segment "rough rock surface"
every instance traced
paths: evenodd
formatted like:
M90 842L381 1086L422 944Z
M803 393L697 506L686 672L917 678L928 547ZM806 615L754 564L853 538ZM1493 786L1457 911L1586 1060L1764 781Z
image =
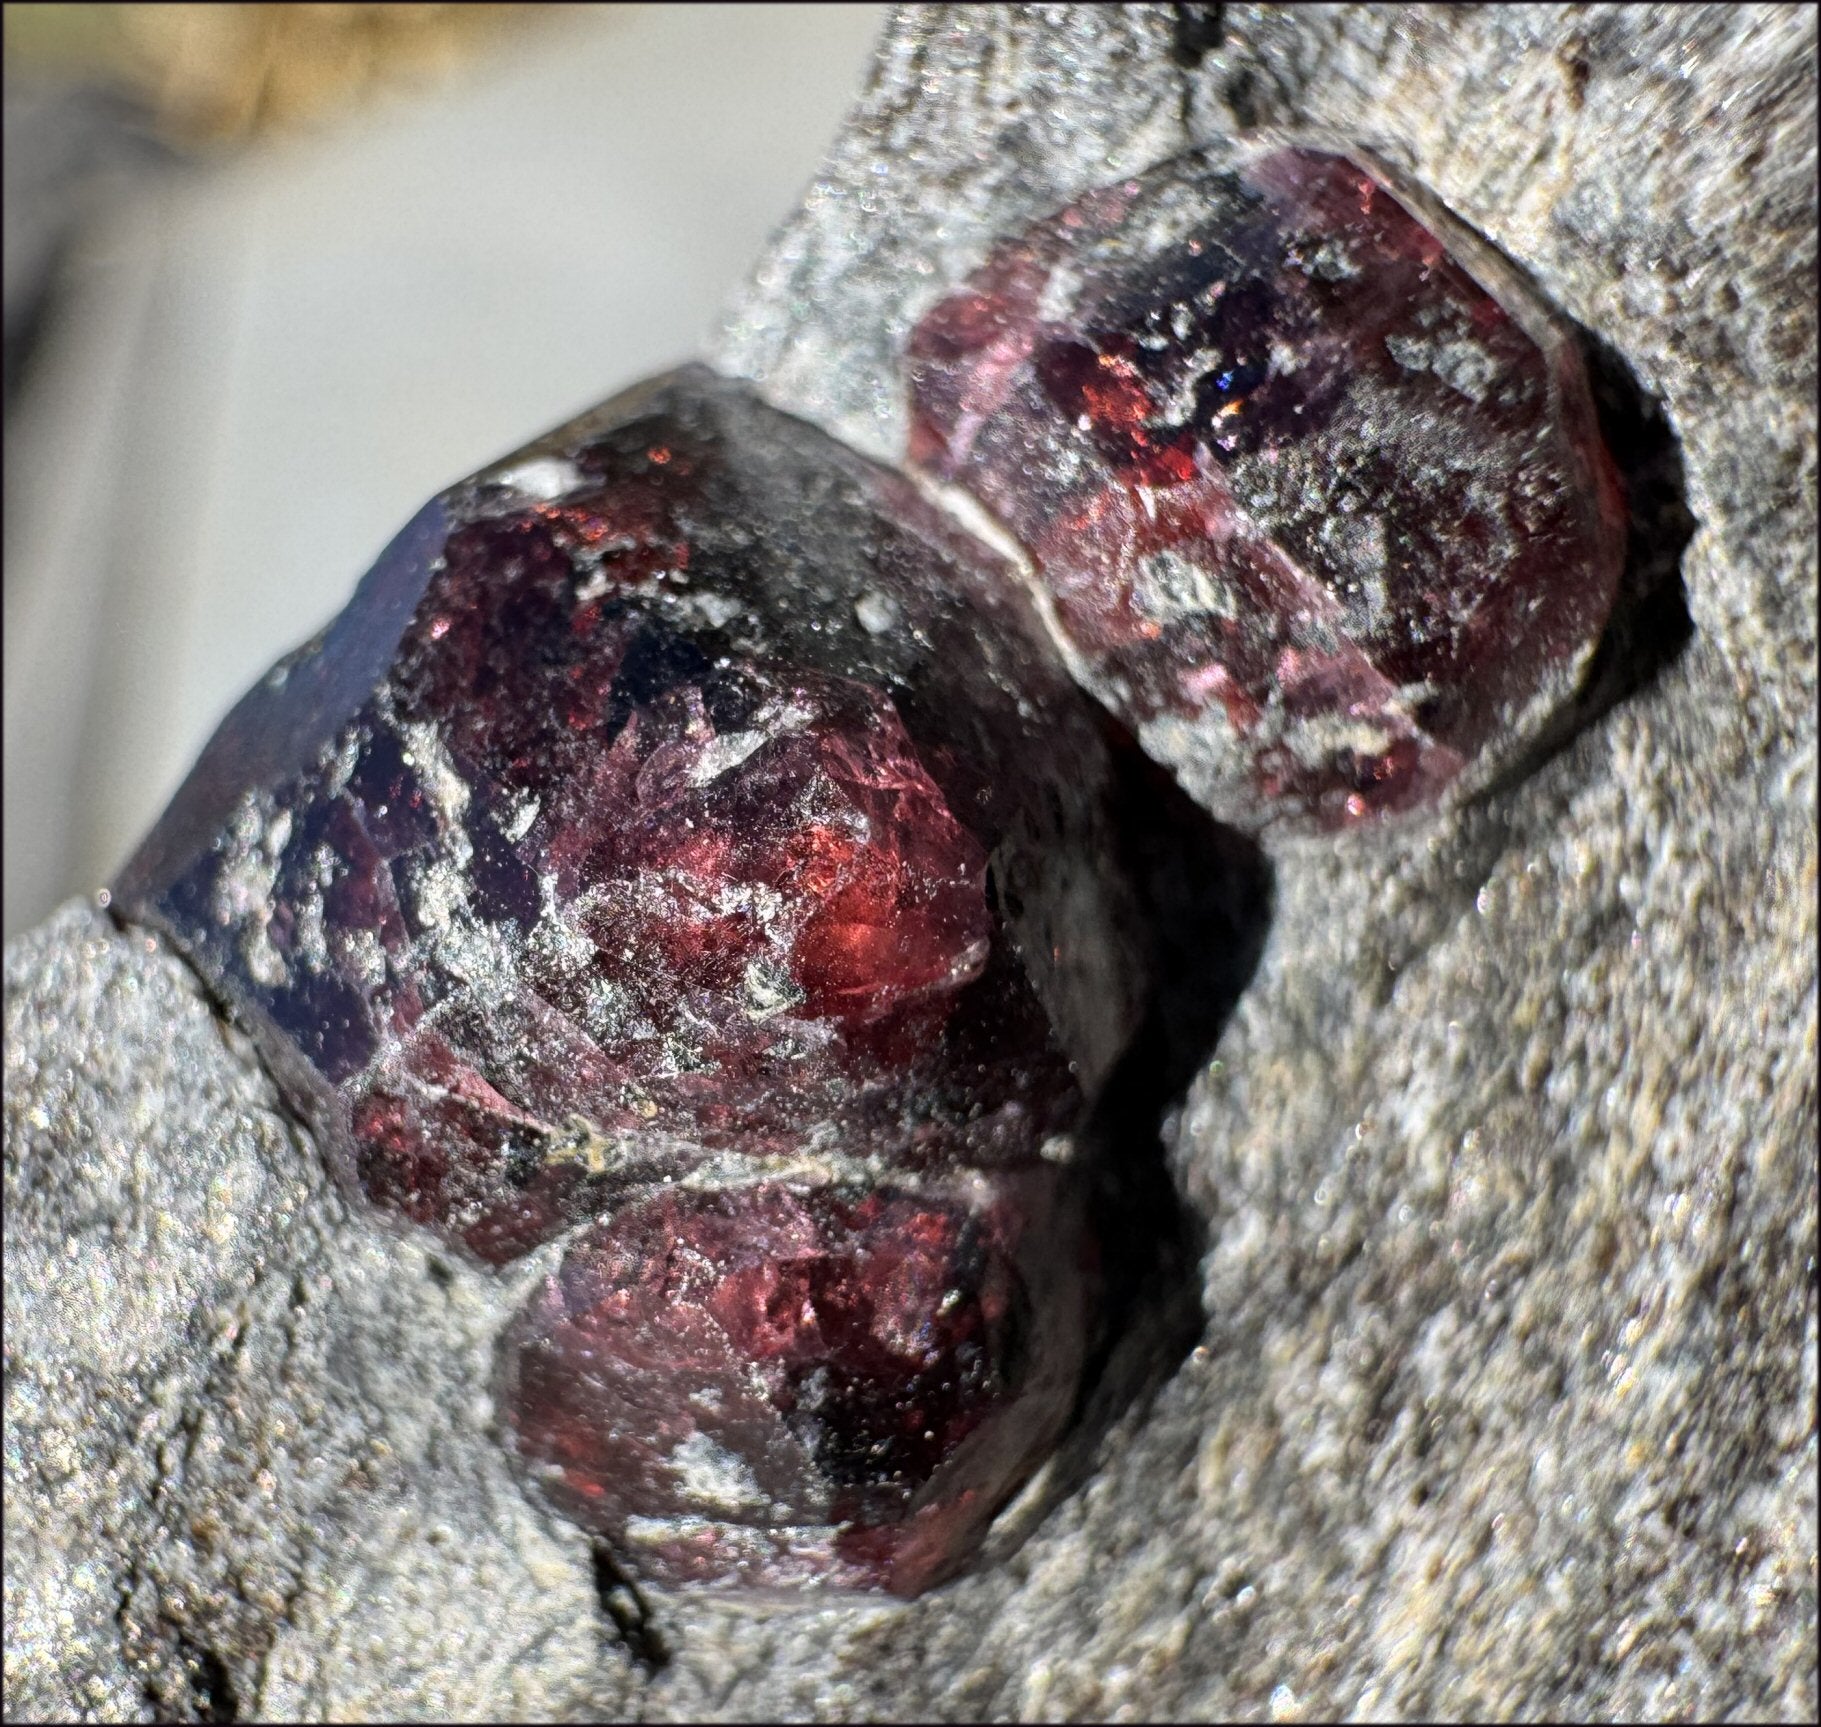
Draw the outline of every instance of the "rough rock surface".
M745 1611L680 1595L649 1603L662 1666L617 1635L583 1539L539 1514L508 1476L484 1391L496 1333L519 1290L349 1218L256 1063L170 956L78 906L9 946L6 962L6 1714L25 1718L430 1717L1814 1717L1816 1698L1815 26L1798 7L1221 8L930 8L897 20L857 115L721 341L717 361L875 456L901 452L905 417L896 359L905 330L1001 230L1238 122L1334 127L1398 162L1533 273L1544 294L1615 349L1674 429L1693 534L1681 555L1689 638L1527 780L1422 829L1283 852L1265 954L1172 1133L1171 1166L1208 1229L1200 1346L1102 1441L1090 1476L1006 1562L909 1605Z

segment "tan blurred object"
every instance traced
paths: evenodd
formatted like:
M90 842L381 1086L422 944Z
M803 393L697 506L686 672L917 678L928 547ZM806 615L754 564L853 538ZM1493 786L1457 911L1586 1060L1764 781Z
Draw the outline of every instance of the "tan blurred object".
M10 4L4 8L8 64L52 75L72 73L126 85L148 105L160 130L174 143L191 146L222 145L321 118L390 89L440 82L476 52L549 17L559 8L541 4Z

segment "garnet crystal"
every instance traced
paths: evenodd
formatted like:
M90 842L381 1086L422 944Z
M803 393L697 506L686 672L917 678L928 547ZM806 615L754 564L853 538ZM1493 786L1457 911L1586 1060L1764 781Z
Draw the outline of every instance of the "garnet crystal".
M624 1540L656 1521L672 1533L640 1548L654 1576L917 1586L954 1565L1066 1419L1079 1369L1092 1262L1069 1135L1133 1029L1142 989L1105 806L1110 770L1097 719L1058 664L1008 572L898 479L712 375L694 369L641 388L441 496L398 538L324 635L277 668L232 714L117 886L116 909L165 929L246 1025L359 1194L490 1264L584 1228L517 1334L506 1413L524 1456L589 1526ZM751 1507L688 1503L693 1457L763 1485Z
M1267 146L1183 157L1092 195L995 248L969 282L926 314L909 345L913 461L970 490L1025 546L1075 670L1212 812L1248 828L1343 827L1476 788L1536 736L1579 685L1614 598L1624 545L1623 511L1577 347L1508 264L1447 216L1419 208L1381 169L1322 148Z
M520 1448L555 1504L612 1535L619 1550L645 1573L699 1584L881 1586L911 1596L949 1572L972 1550L1005 1489L1049 1448L1066 1417L1079 1371L1093 1267L1057 1246L1083 1240L1075 1190L1052 1169L1029 1169L995 1178L854 1189L781 1185L661 1189L585 1232L534 1301L509 1352L507 1406Z

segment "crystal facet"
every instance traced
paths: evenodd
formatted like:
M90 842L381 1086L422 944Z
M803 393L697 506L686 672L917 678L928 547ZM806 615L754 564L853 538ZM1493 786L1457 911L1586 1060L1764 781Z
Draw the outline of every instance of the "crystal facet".
M1035 1168L975 1181L855 1189L781 1186L659 1190L584 1233L519 1326L504 1401L521 1447L556 1505L611 1531L621 1551L646 1573L701 1584L880 1586L910 1596L947 1573L972 1549L1004 1491L1046 1451L1068 1415L1081 1359L1093 1265L1057 1254L1057 1241L1085 1242L1078 1217L1057 1214L1079 1197L1058 1170Z
M995 248L972 278L923 317L909 345L913 461L971 492L1025 546L1074 669L1213 813L1247 828L1345 827L1476 788L1533 739L1576 688L1612 607L1624 546L1623 507L1577 347L1511 267L1457 223L1395 188L1387 172L1326 148L1267 144L1218 157L1194 153L1095 193Z
M513 1336L505 1410L523 1457L575 1516L633 1547L653 1577L914 1587L955 1566L1067 1417L1089 1321L1093 1256L1068 1138L1132 1030L1143 988L1105 803L1111 769L1100 729L1006 570L902 481L704 371L688 370L626 396L440 497L394 542L329 631L276 669L231 716L117 886L120 913L162 926L254 1033L280 1081L368 1201L495 1265L581 1229ZM714 1497L744 1469L765 1488L751 1506Z

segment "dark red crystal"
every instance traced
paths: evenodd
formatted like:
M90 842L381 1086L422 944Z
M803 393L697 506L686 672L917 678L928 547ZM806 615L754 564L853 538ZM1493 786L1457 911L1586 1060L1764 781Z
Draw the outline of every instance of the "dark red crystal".
M597 1494L579 1462L556 1484L567 1507L606 1534L684 1513L620 1468L627 1433L748 1456L701 1398L769 1358L759 1331L729 1331L712 1374L689 1329L711 1323L688 1290L810 1278L815 1312L787 1351L804 1475L783 1499L825 1534L755 1559L748 1535L652 1548L650 1573L902 1586L953 1567L1066 1415L1082 1346L1087 1241L1067 1139L1132 1030L1142 990L1106 807L1110 767L1098 726L1003 567L900 480L708 373L693 369L626 396L446 494L400 535L326 634L277 668L229 719L117 885L118 911L162 927L255 1034L280 1081L366 1199L494 1264L587 1225L565 1260L562 1302L603 1277L622 1293L557 1324L546 1298L515 1346L532 1351L506 1412L531 1461L594 1444ZM885 1473L863 1491L815 1469L872 1446ZM908 1356L874 1344L914 1321L924 1340ZM921 1410L931 1437L874 1428ZM670 1350L668 1382L631 1365Z
M1624 547L1622 500L1597 424L1579 350L1510 266L1446 215L1419 208L1384 170L1327 149L1270 145L1182 157L1081 201L996 247L974 277L921 320L909 348L913 460L970 490L1025 545L1076 670L1210 810L1245 827L1343 827L1476 787L1542 729L1576 687L1612 606Z
M1067 1418L1079 1369L1094 1267L1058 1254L1056 1241L1085 1241L1078 1219L1057 1214L1076 1199L1062 1171L1034 1168L983 1186L940 1180L920 1188L757 1185L661 1189L581 1236L519 1323L503 1398L519 1446L553 1502L604 1533L646 1574L686 1583L879 1587L911 1596L948 1573L972 1550L1004 1491L1046 1452Z

